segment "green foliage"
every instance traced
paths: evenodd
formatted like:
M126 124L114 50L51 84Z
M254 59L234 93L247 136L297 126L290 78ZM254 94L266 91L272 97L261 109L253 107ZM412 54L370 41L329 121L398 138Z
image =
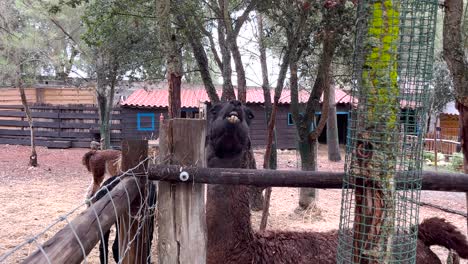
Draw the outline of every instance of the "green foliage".
M163 62L160 52L154 20L148 18L154 11L154 3L145 0L112 2L101 0L96 0L87 5L83 20L86 30L82 38L95 54L98 53L110 69L118 65L119 76L127 75L131 78L143 79L152 76L162 77L162 68Z
M350 1L346 1L345 5L331 8L326 8L321 1L312 1L309 7L313 15L309 16L305 33L300 45L299 69L300 81L306 87L312 87L315 81L319 65L319 58L322 51L322 43L325 30L333 30L335 34L339 35L336 51L333 57L333 81L337 84L344 86L349 85L352 68L352 59L354 39L356 6ZM287 35L293 34L294 26L298 24L299 18L299 14L298 9L303 8L286 1L272 1L271 5L264 4L259 10L266 14L265 29L266 45L275 55L280 56L284 53L284 50L287 45Z
M11 72L13 72L17 61L22 65L23 79L28 79L33 83L38 75L59 76L66 77L71 72L72 66L78 64L83 56L79 56L82 50L80 39L82 28L80 21L80 16L82 13L82 9L71 10L71 8L64 8L63 13L52 15L47 11L49 6L55 0L33 1L24 0L20 1L7 0L5 5L0 4L0 12L5 15L1 27L7 30L0 31L2 38L0 53L1 68L0 71L4 85L13 85ZM14 62L13 59L15 55L19 55ZM4 66L9 65L9 69Z
M33 16L30 11L34 6L22 1L7 0L0 5L2 15L0 37L1 41L0 46L0 77L4 85L14 85L18 72L24 81L28 81L39 72L41 68L46 68L50 62L47 52L49 47L47 42L50 34L47 34L48 29L48 25L37 19Z
M445 62L440 56L434 63L434 71L432 83L432 88L431 101L430 108L432 113L441 113L447 104L455 100L455 95L451 75Z
M463 171L464 158L463 153L453 153L451 159L450 157L450 162L451 168L455 171Z
M424 150L423 155L424 160L428 160L432 162L435 161L435 153L433 152L425 151Z

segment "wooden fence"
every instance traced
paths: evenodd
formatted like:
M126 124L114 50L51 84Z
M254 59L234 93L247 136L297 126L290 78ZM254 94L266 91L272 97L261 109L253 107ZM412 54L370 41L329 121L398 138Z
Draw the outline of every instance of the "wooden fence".
M53 263L80 263L99 241L101 232L107 232L118 218L128 217L127 212L137 212L141 203L132 202L140 198L141 180L159 180L157 225L159 234L159 263L205 263L206 249L206 230L204 219L204 199L205 191L203 183L287 187L305 187L335 189L341 189L344 172L256 170L203 168L204 164L202 144L186 145L194 140L203 141L205 128L199 120L195 120L190 129L174 129L187 126L191 120L173 121L166 120L164 124L166 136L161 137L161 150L164 154L160 158L163 163L184 163L184 166L172 165L150 165L146 176L137 178L126 177L107 195L87 209L42 245L23 262L26 263L47 263L47 258ZM468 175L459 173L447 173L422 171L422 190L430 190L464 192L468 192ZM146 142L135 140L122 149L132 150L131 154L123 152L122 166L127 161L132 160L123 168L128 168L146 159L147 152L141 146L148 146ZM125 256L129 262L122 263L145 263L146 255L130 254ZM144 239L144 233L136 234L136 241L130 245L130 252L136 252L140 248L138 240ZM122 240L130 234L120 234ZM119 230L136 231L127 227ZM168 153L172 158L166 160ZM188 152L186 146L191 146ZM201 261L190 261L196 259ZM179 262L173 260L184 260Z
M52 85L45 85L42 87L37 87L25 88L26 97L29 103L37 103L58 105L79 104L94 104L96 103L94 87L85 87L81 88ZM0 88L0 105L21 105L21 101L19 89L10 87L6 88Z
M93 106L76 105L70 106L40 105L32 105L31 108L36 139L36 145L54 148L89 147L90 141L99 139L99 119L97 107ZM0 144L9 144L30 145L30 132L23 106L19 105L0 106ZM112 113L111 128L111 144L119 146L122 139L121 108L115 108Z
M434 134L434 132L430 132L426 134L424 148L424 150L429 151L434 151L434 146L437 150L437 152L450 155L456 152L458 152L461 150L459 148L461 143L458 140L457 136L454 136L450 134L444 133L443 129L439 134L437 138L438 139L435 139ZM437 143L436 147L435 142L437 142Z

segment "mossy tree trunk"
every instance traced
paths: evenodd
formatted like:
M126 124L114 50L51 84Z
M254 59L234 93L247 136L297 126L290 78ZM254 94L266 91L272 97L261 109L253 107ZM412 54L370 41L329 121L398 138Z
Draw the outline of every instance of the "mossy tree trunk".
M357 125L364 128L362 133L358 134L352 167L352 174L357 176L356 180L354 226L353 256L356 263L389 263L391 256L391 246L393 239L395 210L394 205L395 193L394 178L396 171L398 144L399 89L397 81L397 58L399 35L399 12L400 4L398 0L382 0L369 3L367 14L366 39L364 39L364 58L360 86L362 92L359 101L358 119L361 123Z

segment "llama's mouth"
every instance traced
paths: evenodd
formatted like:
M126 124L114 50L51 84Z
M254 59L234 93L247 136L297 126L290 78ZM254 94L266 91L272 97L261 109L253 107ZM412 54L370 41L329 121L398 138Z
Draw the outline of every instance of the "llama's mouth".
M233 124L237 123L241 121L239 118L239 116L238 112L234 111L232 111L225 117L228 121L229 122Z

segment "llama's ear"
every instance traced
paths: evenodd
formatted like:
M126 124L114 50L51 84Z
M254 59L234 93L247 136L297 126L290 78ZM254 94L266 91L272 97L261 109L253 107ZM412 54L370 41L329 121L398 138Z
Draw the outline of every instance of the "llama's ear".
M222 105L218 103L218 104L213 105L210 109L209 111L211 118L209 119L214 119L222 108Z
M246 120L249 126L251 123L251 122L254 118L255 117L253 113L250 109L246 107L244 111L245 111L245 114L247 118Z

